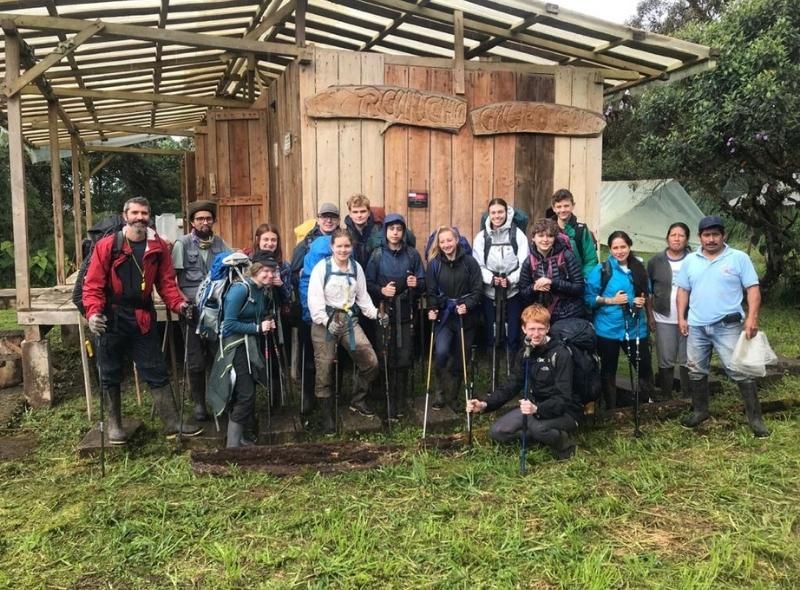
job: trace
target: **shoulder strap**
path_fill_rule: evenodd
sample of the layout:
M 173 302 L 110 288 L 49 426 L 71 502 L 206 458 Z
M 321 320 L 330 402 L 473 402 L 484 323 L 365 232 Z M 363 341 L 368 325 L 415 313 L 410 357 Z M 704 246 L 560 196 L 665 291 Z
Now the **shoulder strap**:
M 115 235 L 114 241 L 112 246 L 111 257 L 112 262 L 119 256 L 122 250 L 122 246 L 124 239 L 124 235 L 123 230 L 119 230 Z
M 492 241 L 491 236 L 487 229 L 483 229 L 484 239 L 484 264 L 485 266 L 488 260 L 488 256 L 491 246 Z
M 612 271 L 611 266 L 608 260 L 607 260 L 602 263 L 601 268 L 601 282 L 599 294 L 602 296 L 611 278 Z

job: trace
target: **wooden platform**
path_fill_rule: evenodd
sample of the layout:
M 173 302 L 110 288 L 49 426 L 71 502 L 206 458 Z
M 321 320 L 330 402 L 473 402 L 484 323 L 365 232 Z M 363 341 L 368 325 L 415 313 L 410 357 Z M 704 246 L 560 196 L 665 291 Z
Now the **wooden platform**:
M 17 311 L 17 322 L 21 325 L 43 325 L 47 326 L 64 325 L 77 325 L 81 316 L 72 301 L 73 284 L 59 286 L 31 289 L 31 304 L 30 309 Z M 0 289 L 0 309 L 16 308 L 16 291 L 12 289 Z M 154 300 L 158 321 L 166 321 L 166 307 L 154 291 Z

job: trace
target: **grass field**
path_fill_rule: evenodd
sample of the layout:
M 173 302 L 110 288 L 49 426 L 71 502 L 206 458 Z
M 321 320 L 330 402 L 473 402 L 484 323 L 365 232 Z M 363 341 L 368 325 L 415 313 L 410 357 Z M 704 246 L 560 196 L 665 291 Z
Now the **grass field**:
M 673 421 L 644 423 L 645 437 L 634 440 L 631 427 L 599 427 L 582 432 L 576 458 L 558 463 L 538 449 L 529 453 L 529 475 L 518 476 L 518 447 L 498 448 L 485 441 L 490 417 L 478 419 L 476 447 L 457 456 L 415 451 L 414 441 L 420 432 L 409 428 L 393 435 L 408 447 L 399 464 L 370 471 L 328 476 L 311 475 L 282 479 L 238 471 L 226 477 L 194 476 L 188 456 L 158 436 L 156 424 L 127 397 L 126 412 L 146 419 L 146 430 L 127 450 L 108 459 L 107 476 L 101 480 L 97 459 L 79 459 L 74 447 L 89 426 L 84 416 L 76 351 L 60 350 L 56 362 L 60 402 L 54 409 L 26 413 L 12 433 L 37 432 L 39 445 L 32 457 L 0 463 L 0 588 L 135 588 L 587 588 L 796 588 L 800 573 L 800 413 L 768 414 L 771 439 L 752 438 L 731 385 L 725 382 L 725 393 L 712 401 L 713 420 L 702 432 L 688 432 Z M 762 324 L 779 355 L 799 357 L 797 309 L 766 309 Z M 762 393 L 766 399 L 800 399 L 800 377 L 787 377 Z

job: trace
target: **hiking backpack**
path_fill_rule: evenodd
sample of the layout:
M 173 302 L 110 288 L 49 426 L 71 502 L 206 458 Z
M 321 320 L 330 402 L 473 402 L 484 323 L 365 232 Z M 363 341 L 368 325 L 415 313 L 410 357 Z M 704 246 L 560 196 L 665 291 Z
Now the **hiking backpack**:
M 599 358 L 596 353 L 596 339 L 594 327 L 590 321 L 579 318 L 565 318 L 554 323 L 551 328 L 550 335 L 564 344 L 569 351 L 573 361 L 573 396 L 584 405 L 597 400 L 601 389 L 600 366 Z
M 85 310 L 82 299 L 85 276 L 96 244 L 104 237 L 115 234 L 114 242 L 112 246 L 111 257 L 111 263 L 121 254 L 124 237 L 123 230 L 125 223 L 120 214 L 103 219 L 87 231 L 89 237 L 81 243 L 83 258 L 78 271 L 72 293 L 71 300 L 81 314 L 85 316 Z
M 250 296 L 250 289 L 243 272 L 250 264 L 250 259 L 244 254 L 240 252 L 221 252 L 215 256 L 208 274 L 203 280 L 198 288 L 195 301 L 198 309 L 198 316 L 196 333 L 205 340 L 211 342 L 216 342 L 220 337 L 222 330 L 224 299 L 232 284 L 237 280 L 243 282 L 248 290 L 248 300 Z
M 458 239 L 458 246 L 465 255 L 472 255 L 472 248 L 468 240 L 463 235 L 457 227 L 452 228 L 456 231 Z M 427 238 L 424 254 L 425 261 L 428 262 L 431 249 L 432 249 L 434 240 L 435 240 L 437 231 L 433 231 Z
M 496 246 L 501 246 L 510 245 L 515 256 L 518 254 L 518 244 L 515 238 L 515 228 L 521 230 L 527 240 L 527 229 L 529 222 L 529 216 L 524 212 L 515 208 L 510 229 L 510 243 L 494 244 Z M 481 218 L 480 227 L 483 227 L 484 245 L 484 261 L 487 260 L 490 249 L 493 246 L 490 232 L 485 229 L 486 221 L 488 217 L 488 212 L 484 212 Z

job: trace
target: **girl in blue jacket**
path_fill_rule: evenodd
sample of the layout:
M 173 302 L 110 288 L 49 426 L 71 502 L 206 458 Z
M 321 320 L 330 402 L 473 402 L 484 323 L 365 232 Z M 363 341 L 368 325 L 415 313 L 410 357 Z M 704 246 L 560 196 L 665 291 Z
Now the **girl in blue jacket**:
M 644 264 L 631 252 L 632 240 L 625 231 L 615 231 L 609 236 L 607 244 L 611 254 L 606 261 L 595 266 L 586 279 L 585 292 L 585 302 L 593 313 L 593 321 L 597 337 L 597 349 L 601 362 L 601 376 L 606 409 L 614 409 L 616 405 L 616 375 L 620 347 L 624 350 L 639 377 L 639 389 L 646 395 L 643 399 L 647 400 L 651 391 L 652 373 L 648 335 L 647 315 L 644 309 L 650 292 L 649 280 Z

